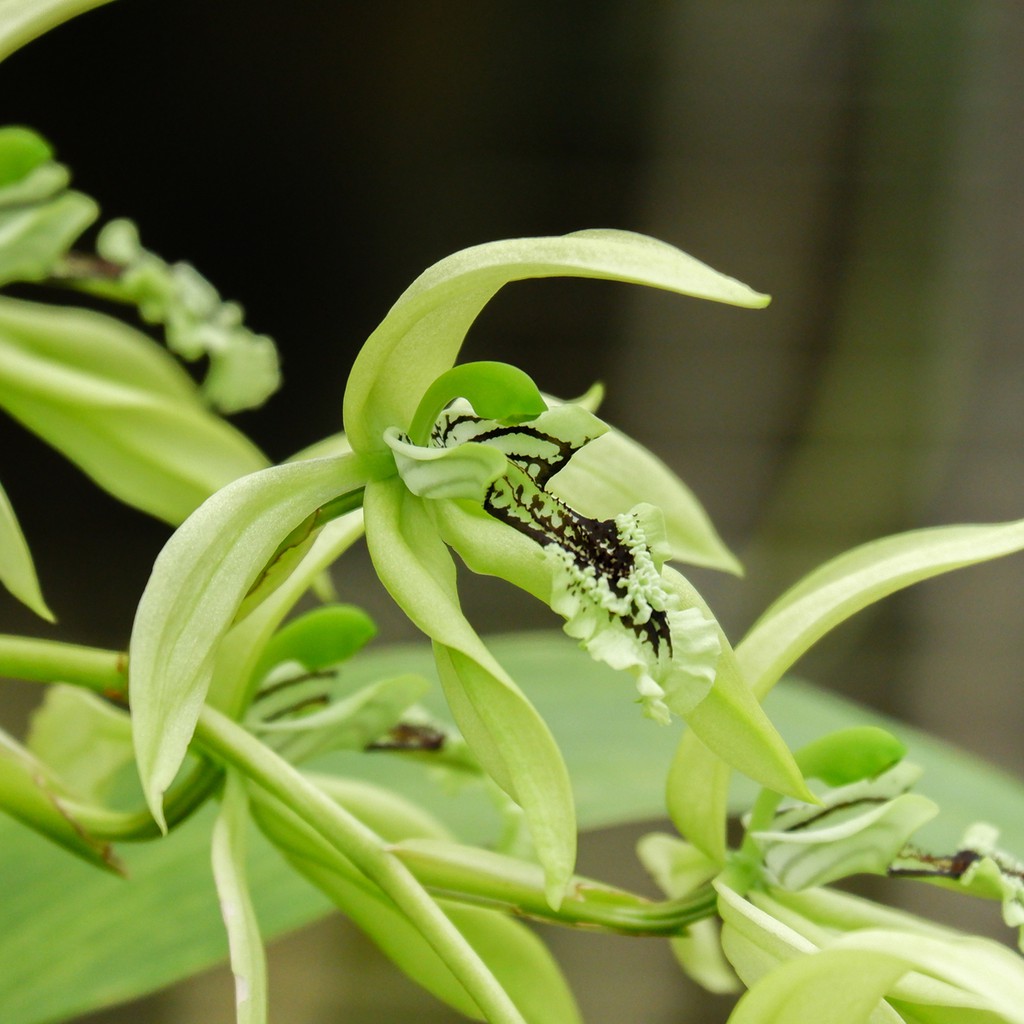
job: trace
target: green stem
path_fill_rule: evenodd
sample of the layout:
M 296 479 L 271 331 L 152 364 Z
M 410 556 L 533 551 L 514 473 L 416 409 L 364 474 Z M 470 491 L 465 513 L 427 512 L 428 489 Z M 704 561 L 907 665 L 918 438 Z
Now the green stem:
M 717 897 L 709 883 L 683 898 L 657 902 L 584 878 L 574 877 L 557 912 L 551 908 L 546 898 L 543 871 L 538 865 L 492 852 L 445 841 L 407 840 L 391 845 L 390 850 L 408 865 L 419 881 L 439 897 L 464 903 L 485 906 L 557 925 L 637 936 L 670 936 L 682 934 L 689 926 L 716 913 Z
M 525 1024 L 520 1013 L 480 957 L 404 864 L 384 847 L 382 839 L 234 721 L 209 707 L 204 707 L 194 735 L 209 755 L 242 772 L 278 799 L 350 861 L 389 896 L 447 964 L 491 1024 Z
M 88 689 L 124 707 L 128 705 L 128 657 L 126 653 L 49 640 L 0 634 L 0 676 L 48 684 L 59 682 Z M 161 833 L 148 809 L 117 811 L 97 805 L 64 800 L 68 812 L 91 837 L 103 841 L 139 841 L 158 837 Z M 197 765 L 168 791 L 165 806 L 168 826 L 172 827 L 187 819 L 220 785 L 221 771 L 208 762 Z
M 0 675 L 29 681 L 49 683 L 59 681 L 89 689 L 117 703 L 126 704 L 128 691 L 127 669 L 128 661 L 126 652 L 112 651 L 55 641 L 0 634 Z

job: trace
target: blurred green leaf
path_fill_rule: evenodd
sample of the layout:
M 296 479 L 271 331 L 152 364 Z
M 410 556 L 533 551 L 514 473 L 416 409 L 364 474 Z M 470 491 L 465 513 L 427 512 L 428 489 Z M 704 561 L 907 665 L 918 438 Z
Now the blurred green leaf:
M 15 281 L 37 281 L 46 277 L 57 261 L 98 215 L 98 208 L 94 201 L 79 192 L 67 192 L 41 204 L 11 209 L 0 208 L 0 285 Z
M 33 716 L 27 744 L 31 751 L 70 784 L 76 797 L 88 800 L 104 800 L 118 772 L 133 762 L 130 719 L 127 713 L 83 688 L 67 685 L 48 687 L 43 703 Z
M 0 406 L 63 454 L 119 500 L 176 525 L 212 493 L 238 477 L 266 467 L 266 459 L 242 434 L 204 408 L 188 375 L 159 345 L 143 334 L 108 317 L 85 310 L 56 307 L 0 298 Z
M 44 139 L 29 129 L 16 126 L 0 127 L 0 285 L 15 281 L 38 281 L 48 276 L 76 239 L 98 216 L 98 208 L 93 200 L 82 194 L 65 190 L 70 177 L 66 169 L 52 160 L 52 149 Z M 4 1 L 0 0 L 0 50 L 4 31 Z
M 149 992 L 226 958 L 227 950 L 208 864 L 212 807 L 165 839 L 119 849 L 130 876 L 124 881 L 96 872 L 12 821 L 0 820 L 0 876 L 5 882 L 0 904 L 0 995 L 4 1024 L 43 1024 Z M 488 645 L 507 670 L 521 680 L 558 740 L 572 775 L 581 827 L 589 829 L 663 817 L 663 781 L 678 739 L 678 729 L 658 726 L 635 714 L 618 673 L 592 660 L 558 632 L 493 639 Z M 926 770 L 918 790 L 938 801 L 943 813 L 919 833 L 922 843 L 952 850 L 969 824 L 981 818 L 1001 827 L 1001 843 L 1009 852 L 1024 853 L 1024 788 L 1018 780 L 943 742 L 808 685 L 786 681 L 768 698 L 767 709 L 790 746 L 797 748 L 837 729 L 860 724 L 881 726 L 907 743 L 908 757 Z M 483 790 L 460 789 L 454 797 L 436 783 L 422 756 L 337 754 L 316 765 L 391 787 L 440 816 L 461 841 L 491 843 L 501 828 Z M 264 840 L 253 835 L 249 880 L 265 937 L 270 938 L 326 914 L 329 903 L 288 869 Z M 425 643 L 364 653 L 350 663 L 346 676 L 355 687 L 386 676 L 414 672 L 434 679 L 433 656 Z M 735 793 L 734 808 L 749 807 L 755 787 L 746 783 Z M 439 690 L 423 701 L 435 715 L 444 713 Z

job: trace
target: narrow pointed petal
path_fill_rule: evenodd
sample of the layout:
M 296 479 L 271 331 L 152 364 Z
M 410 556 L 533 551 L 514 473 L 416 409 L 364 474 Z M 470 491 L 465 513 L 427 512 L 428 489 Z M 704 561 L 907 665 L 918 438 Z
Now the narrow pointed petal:
M 419 628 L 434 640 L 438 666 L 453 715 L 478 759 L 499 785 L 523 807 L 539 857 L 544 865 L 552 898 L 564 888 L 575 862 L 575 815 L 569 776 L 552 735 L 536 710 L 500 666 L 466 620 L 458 603 L 454 564 L 421 500 L 408 493 L 399 478 L 369 483 L 364 500 L 368 544 L 378 575 L 400 607 Z
M 13 509 L 4 489 L 0 485 L 0 583 L 15 597 L 39 616 L 51 622 L 56 621 L 42 595 L 31 554 Z
M 227 934 L 231 967 L 235 982 L 236 1024 L 267 1024 L 267 979 L 266 958 L 248 883 L 246 865 L 246 831 L 249 822 L 248 801 L 243 780 L 232 771 L 228 776 L 218 817 L 214 825 L 211 850 L 213 871 L 222 916 Z

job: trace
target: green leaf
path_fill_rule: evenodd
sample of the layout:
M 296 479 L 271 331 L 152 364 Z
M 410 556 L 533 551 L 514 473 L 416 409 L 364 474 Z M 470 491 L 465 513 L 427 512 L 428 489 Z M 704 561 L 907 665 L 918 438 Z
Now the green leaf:
M 665 243 L 626 231 L 592 230 L 559 237 L 515 239 L 485 244 L 456 253 L 429 268 L 405 291 L 367 341 L 353 366 L 345 394 L 344 420 L 348 437 L 356 451 L 381 451 L 383 432 L 390 426 L 407 429 L 428 386 L 453 365 L 468 330 L 480 311 L 502 286 L 516 280 L 557 276 L 597 278 L 641 284 L 742 306 L 764 307 L 770 300 Z
M 213 675 L 218 648 L 247 593 L 284 539 L 327 501 L 363 486 L 364 478 L 355 458 L 309 460 L 270 468 L 238 480 L 217 492 L 174 534 L 157 559 L 137 611 L 130 646 L 130 689 L 136 754 L 146 799 L 158 822 L 162 822 L 162 796 L 181 765 Z
M 56 621 L 42 595 L 30 551 L 5 490 L 0 484 L 0 582 L 11 594 L 41 617 L 51 622 Z
M 0 60 L 4 59 L 29 42 L 77 15 L 102 5 L 110 0 L 0 0 Z
M 148 337 L 110 318 L 88 311 L 0 299 L 0 406 L 58 450 L 118 499 L 176 525 L 216 490 L 242 475 L 266 467 L 266 458 L 238 431 L 203 408 L 193 384 L 173 358 Z
M 211 853 L 213 870 L 221 912 L 228 938 L 231 966 L 235 980 L 236 1024 L 265 1024 L 267 1017 L 267 994 L 266 959 L 248 883 L 246 864 L 246 833 L 249 823 L 249 803 L 242 778 L 229 771 L 221 804 L 221 809 L 213 828 Z
M 859 546 L 816 569 L 771 605 L 735 650 L 743 678 L 757 698 L 762 700 L 779 678 L 828 631 L 871 603 L 912 584 L 956 569 L 1024 550 L 1024 520 L 1002 524 L 939 527 L 904 533 Z M 669 785 L 674 818 L 685 835 L 712 856 L 723 856 L 727 800 L 731 769 L 692 733 L 684 735 L 676 756 Z

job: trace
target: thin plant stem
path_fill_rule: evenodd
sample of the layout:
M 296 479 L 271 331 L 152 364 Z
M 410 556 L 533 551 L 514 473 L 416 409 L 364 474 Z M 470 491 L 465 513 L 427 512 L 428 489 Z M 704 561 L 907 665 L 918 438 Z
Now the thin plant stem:
M 128 692 L 128 657 L 125 652 L 113 651 L 50 640 L 9 635 L 0 635 L 0 675 L 36 682 L 50 683 L 58 681 L 87 688 L 117 703 L 126 704 Z

